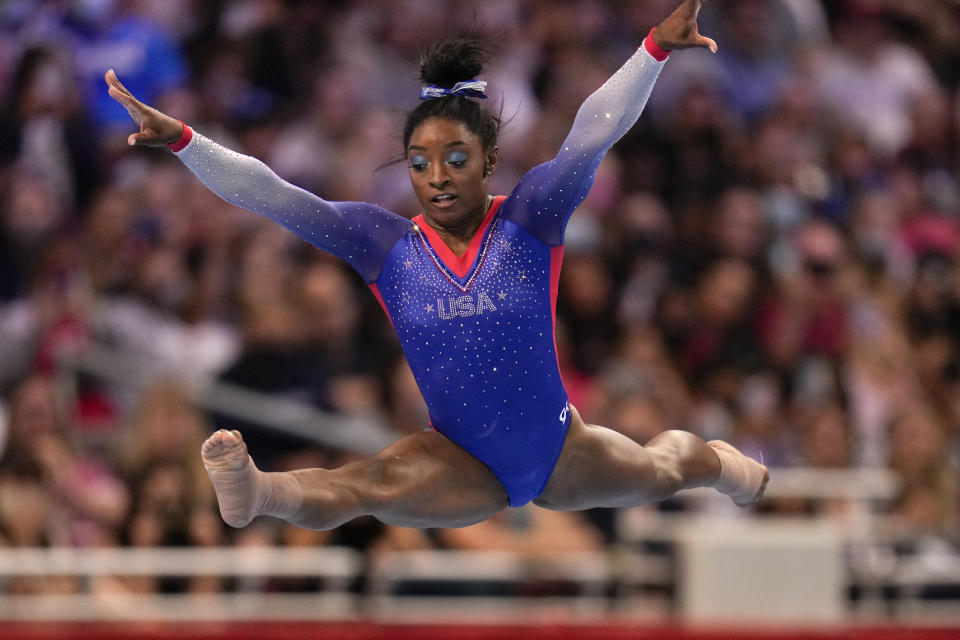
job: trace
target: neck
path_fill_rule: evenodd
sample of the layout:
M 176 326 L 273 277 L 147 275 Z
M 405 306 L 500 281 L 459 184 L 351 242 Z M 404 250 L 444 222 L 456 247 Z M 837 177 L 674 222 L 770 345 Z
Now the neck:
M 462 255 L 467 249 L 473 237 L 481 225 L 495 198 L 491 195 L 487 195 L 483 205 L 461 222 L 450 225 L 441 225 L 424 214 L 424 220 L 441 238 L 448 247 L 458 256 Z

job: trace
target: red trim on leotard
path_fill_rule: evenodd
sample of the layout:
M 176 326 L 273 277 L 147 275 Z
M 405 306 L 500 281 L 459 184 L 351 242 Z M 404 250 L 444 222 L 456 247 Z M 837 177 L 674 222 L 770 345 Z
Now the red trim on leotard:
M 177 141 L 168 145 L 169 149 L 174 152 L 178 152 L 187 146 L 192 139 L 193 133 L 192 129 L 185 123 L 181 120 L 178 120 L 183 127 L 181 136 Z
M 376 283 L 371 283 L 369 287 L 371 291 L 382 308 L 395 331 L 396 331 L 392 318 L 389 311 L 386 306 L 378 287 Z
M 653 32 L 656 27 L 653 27 L 643 42 L 643 44 L 648 53 L 658 61 L 662 62 L 662 61 L 666 60 L 670 53 L 670 51 L 662 49 L 655 41 L 653 37 Z
M 557 359 L 558 371 L 560 367 L 559 358 L 559 353 L 556 347 L 556 310 L 560 275 L 564 251 L 564 245 L 551 248 L 550 263 L 550 289 L 551 307 L 552 323 L 555 351 Z
M 424 219 L 423 214 L 416 216 L 413 220 L 424 234 L 436 254 L 450 270 L 460 278 L 465 278 L 479 251 L 483 237 L 493 218 L 506 196 L 495 197 L 480 226 L 471 239 L 466 252 L 461 256 L 457 256 L 447 245 L 442 238 Z

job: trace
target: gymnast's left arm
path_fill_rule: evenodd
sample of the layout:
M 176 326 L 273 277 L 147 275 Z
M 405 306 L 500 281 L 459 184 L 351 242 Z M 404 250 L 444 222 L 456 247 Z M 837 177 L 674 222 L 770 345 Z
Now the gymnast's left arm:
M 503 216 L 513 220 L 544 242 L 553 246 L 561 245 L 567 221 L 572 213 L 588 194 L 599 166 L 606 153 L 637 122 L 671 49 L 702 47 L 715 52 L 717 47 L 713 40 L 699 34 L 696 19 L 703 0 L 685 0 L 670 16 L 651 31 L 635 54 L 581 105 L 570 131 L 555 158 L 534 168 L 525 175 L 503 206 Z

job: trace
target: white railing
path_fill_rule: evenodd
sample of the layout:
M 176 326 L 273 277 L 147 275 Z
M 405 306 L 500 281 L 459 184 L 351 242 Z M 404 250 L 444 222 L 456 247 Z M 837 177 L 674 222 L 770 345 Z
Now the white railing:
M 13 580 L 72 577 L 80 588 L 71 593 L 10 593 L 7 587 L 0 589 L 0 621 L 93 621 L 138 620 L 188 621 L 243 619 L 278 620 L 355 618 L 361 606 L 358 596 L 348 589 L 363 572 L 366 562 L 362 555 L 350 549 L 337 547 L 303 548 L 227 547 L 223 548 L 100 548 L 0 549 L 0 585 L 10 585 Z M 105 583 L 103 579 L 141 577 L 204 577 L 208 576 L 239 578 L 309 577 L 322 579 L 322 591 L 309 593 L 270 593 L 243 591 L 224 593 L 169 594 L 124 590 L 122 582 Z
M 0 576 L 47 576 L 72 575 L 88 577 L 107 576 L 150 576 L 155 577 L 188 576 L 276 577 L 307 576 L 333 579 L 337 585 L 355 578 L 362 572 L 365 564 L 362 555 L 348 548 L 332 547 L 309 548 L 283 547 L 97 548 L 54 547 L 44 548 L 0 549 Z
M 827 519 L 778 520 L 777 526 L 791 535 L 771 538 L 765 519 L 732 520 L 730 527 L 709 517 L 659 516 L 662 527 L 650 537 L 638 536 L 603 552 L 528 555 L 514 552 L 392 551 L 366 556 L 350 549 L 337 547 L 293 548 L 230 547 L 226 548 L 104 548 L 0 549 L 0 621 L 71 621 L 155 620 L 174 621 L 244 620 L 458 619 L 467 614 L 513 620 L 560 610 L 568 618 L 596 621 L 610 615 L 630 614 L 648 620 L 665 620 L 684 610 L 677 598 L 687 590 L 690 571 L 677 562 L 691 530 L 714 530 L 748 553 L 770 551 L 770 545 L 784 547 L 790 538 L 800 541 L 804 530 L 834 531 L 839 544 L 850 545 L 845 556 L 836 555 L 842 575 L 838 609 L 851 620 L 899 620 L 960 623 L 960 598 L 934 601 L 925 597 L 924 588 L 939 587 L 960 588 L 960 555 L 944 547 L 937 559 L 911 557 L 896 559 L 888 552 L 895 528 L 883 517 L 876 520 L 877 539 L 858 531 L 850 535 Z M 122 589 L 126 578 L 212 577 L 233 578 L 231 590 L 221 593 L 139 593 Z M 13 585 L 65 577 L 73 578 L 74 592 L 29 593 Z M 274 580 L 307 577 L 310 591 L 279 593 L 268 587 Z M 673 549 L 666 553 L 642 549 L 642 542 L 655 542 Z M 846 601 L 845 591 L 854 586 L 860 591 L 857 601 Z M 886 553 L 882 562 L 868 559 Z
M 464 605 L 481 605 L 491 611 L 510 609 L 510 602 L 527 601 L 526 607 L 534 607 L 527 599 L 512 596 L 450 599 L 396 595 L 402 585 L 442 582 L 468 584 L 488 583 L 521 585 L 543 580 L 559 580 L 576 586 L 574 595 L 562 598 L 569 608 L 583 612 L 589 603 L 594 614 L 603 612 L 602 590 L 609 581 L 608 558 L 606 553 L 574 553 L 534 559 L 522 554 L 507 552 L 458 552 L 436 551 L 391 552 L 378 555 L 371 564 L 357 551 L 336 547 L 298 548 L 229 547 L 225 548 L 145 548 L 89 549 L 67 548 L 0 549 L 0 586 L 17 579 L 74 577 L 82 588 L 73 593 L 40 593 L 25 595 L 0 591 L 0 621 L 133 620 L 193 621 L 239 619 L 267 620 L 350 619 L 379 615 L 394 618 L 423 609 L 439 614 L 462 611 Z M 116 586 L 98 589 L 98 579 L 142 577 L 206 577 L 211 576 L 237 578 L 319 578 L 320 590 L 290 593 L 238 591 L 222 593 L 171 594 L 126 592 Z M 369 586 L 361 593 L 352 591 L 363 577 Z

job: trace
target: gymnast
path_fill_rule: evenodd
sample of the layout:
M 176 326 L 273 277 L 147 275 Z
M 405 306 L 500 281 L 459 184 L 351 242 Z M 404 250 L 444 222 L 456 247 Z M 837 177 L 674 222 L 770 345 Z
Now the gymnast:
M 585 423 L 569 401 L 559 371 L 554 335 L 555 303 L 567 220 L 589 191 L 602 157 L 637 121 L 670 50 L 701 47 L 716 51 L 716 42 L 698 33 L 697 16 L 703 0 L 683 0 L 671 15 L 651 31 L 635 54 L 583 103 L 557 157 L 528 171 L 508 196 L 488 195 L 488 178 L 497 164 L 499 119 L 479 105 L 486 83 L 476 79 L 488 54 L 482 41 L 469 38 L 444 39 L 432 45 L 421 59 L 422 101 L 407 117 L 403 133 L 404 156 L 422 213 L 411 220 L 364 202 L 330 202 L 283 181 L 259 160 L 226 149 L 138 100 L 108 71 L 109 94 L 126 108 L 141 129 L 127 138 L 130 145 L 168 146 L 207 187 L 231 203 L 273 219 L 308 242 L 343 259 L 360 274 L 389 317 L 429 409 L 430 428 L 397 441 L 372 458 L 329 469 L 264 472 L 257 468 L 238 431 L 218 430 L 203 443 L 201 454 L 217 494 L 222 517 L 230 526 L 243 527 L 260 514 L 276 517 L 305 528 L 330 529 L 361 515 L 371 515 L 388 524 L 410 527 L 463 527 L 482 521 L 506 507 L 533 503 L 554 510 L 633 506 L 662 500 L 687 487 L 713 487 L 743 507 L 760 499 L 769 477 L 766 468 L 723 441 L 705 442 L 692 433 L 669 429 L 642 446 L 614 430 Z

